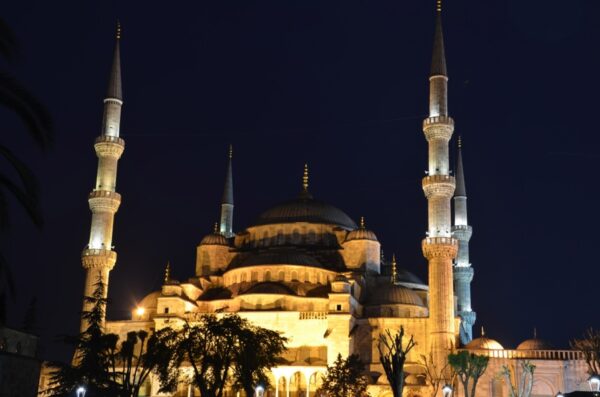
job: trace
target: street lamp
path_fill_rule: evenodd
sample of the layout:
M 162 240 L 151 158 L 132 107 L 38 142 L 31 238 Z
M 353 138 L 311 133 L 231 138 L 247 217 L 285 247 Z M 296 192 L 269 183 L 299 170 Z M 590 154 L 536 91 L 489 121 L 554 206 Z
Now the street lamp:
M 260 385 L 258 385 L 255 389 L 255 396 L 258 397 L 263 397 L 264 393 L 264 388 Z
M 444 385 L 442 389 L 443 397 L 450 397 L 452 394 L 453 390 L 451 386 L 447 384 L 445 385 Z
M 588 380 L 588 383 L 591 391 L 594 392 L 600 392 L 600 376 L 599 376 L 597 374 L 591 375 Z
M 83 386 L 79 386 L 76 390 L 77 397 L 85 397 L 86 392 L 86 388 Z

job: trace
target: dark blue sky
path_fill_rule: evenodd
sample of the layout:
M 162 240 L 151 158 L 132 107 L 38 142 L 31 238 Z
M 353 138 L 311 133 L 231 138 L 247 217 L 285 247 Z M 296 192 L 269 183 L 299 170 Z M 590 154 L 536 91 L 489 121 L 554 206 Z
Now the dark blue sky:
M 131 2 L 27 1 L 5 3 L 2 14 L 21 40 L 23 60 L 8 67 L 47 104 L 55 118 L 57 136 L 53 149 L 44 155 L 35 148 L 15 116 L 1 109 L 2 139 L 31 164 L 42 182 L 46 227 L 38 233 L 17 208 L 3 248 L 12 263 L 19 294 L 11 310 L 12 324 L 19 324 L 24 308 L 34 294 L 40 299 L 40 322 L 47 356 L 61 351 L 51 337 L 77 331 L 84 273 L 79 256 L 88 239 L 90 216 L 86 198 L 95 181 L 96 159 L 92 145 L 101 128 L 102 104 L 112 52 L 115 18 L 123 22 L 122 50 L 124 97 L 122 132 L 127 148 L 119 166 L 118 190 L 124 198 L 117 216 L 114 242 L 120 258 L 110 277 L 111 318 L 125 317 L 136 301 L 159 286 L 166 260 L 171 259 L 176 277 L 184 279 L 193 275 L 195 247 L 217 218 L 224 177 L 227 145 L 234 144 L 235 230 L 248 226 L 267 207 L 298 194 L 303 162 L 309 161 L 313 196 L 338 206 L 355 219 L 363 214 L 389 254 L 396 252 L 400 264 L 426 279 L 426 264 L 419 247 L 426 228 L 426 202 L 419 184 L 426 168 L 427 145 L 420 128 L 427 111 L 428 77 L 434 21 L 434 1 L 390 1 Z M 489 335 L 510 348 L 531 335 L 533 328 L 557 346 L 566 346 L 569 339 L 600 323 L 590 308 L 595 306 L 600 268 L 597 255 L 600 187 L 594 177 L 600 157 L 598 115 L 600 84 L 599 25 L 600 5 L 597 1 L 495 1 L 451 0 L 444 5 L 444 23 L 450 86 L 450 112 L 463 139 L 472 238 L 471 259 L 476 272 L 472 287 L 474 309 Z

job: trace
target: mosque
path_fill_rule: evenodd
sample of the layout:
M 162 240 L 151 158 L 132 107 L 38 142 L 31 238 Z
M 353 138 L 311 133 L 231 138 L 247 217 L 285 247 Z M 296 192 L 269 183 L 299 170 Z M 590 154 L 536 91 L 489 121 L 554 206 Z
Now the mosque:
M 441 367 L 450 351 L 464 349 L 491 357 L 488 369 L 478 384 L 478 395 L 495 397 L 508 396 L 508 386 L 497 376 L 503 365 L 516 366 L 520 360 L 531 359 L 537 367 L 532 395 L 551 397 L 562 391 L 586 390 L 587 368 L 579 352 L 553 349 L 537 337 L 522 342 L 516 349 L 505 349 L 496 341 L 484 336 L 473 339 L 473 327 L 477 319 L 469 288 L 475 274 L 469 258 L 469 241 L 473 231 L 468 222 L 466 183 L 460 143 L 456 158 L 456 170 L 450 168 L 449 143 L 454 133 L 454 121 L 448 113 L 448 80 L 440 7 L 436 15 L 432 62 L 429 83 L 429 116 L 423 122 L 423 134 L 429 146 L 428 170 L 421 187 L 428 202 L 428 227 L 420 248 L 428 262 L 428 280 L 423 281 L 391 260 L 383 258 L 377 236 L 361 218 L 358 223 L 337 207 L 319 200 L 318 193 L 311 191 L 307 166 L 295 196 L 262 212 L 254 224 L 234 230 L 234 194 L 232 156 L 229 152 L 219 225 L 198 244 L 195 268 L 190 267 L 190 278 L 183 281 L 173 280 L 167 267 L 162 290 L 149 292 L 127 320 L 106 322 L 107 331 L 123 335 L 132 330 L 180 326 L 185 321 L 192 322 L 203 314 L 236 313 L 254 323 L 282 332 L 290 340 L 282 365 L 272 369 L 272 387 L 266 391 L 267 396 L 287 397 L 314 396 L 327 365 L 332 363 L 338 354 L 345 357 L 356 352 L 366 364 L 371 381 L 368 391 L 372 397 L 392 396 L 377 353 L 377 339 L 386 330 L 397 330 L 402 326 L 418 343 L 408 357 L 405 394 L 409 396 L 431 396 L 421 356 L 429 357 Z M 113 220 L 122 199 L 116 191 L 117 164 L 126 147 L 119 128 L 123 101 L 118 33 L 104 109 L 103 128 L 94 145 L 99 160 L 95 187 L 88 197 L 92 216 L 89 244 L 83 249 L 82 264 L 87 273 L 84 294 L 90 296 L 99 274 L 108 286 L 109 274 L 118 259 L 112 245 Z M 143 390 L 143 396 L 158 396 L 158 383 L 153 378 Z M 183 383 L 175 396 L 195 396 L 197 391 Z M 227 396 L 234 396 L 236 391 L 228 391 Z

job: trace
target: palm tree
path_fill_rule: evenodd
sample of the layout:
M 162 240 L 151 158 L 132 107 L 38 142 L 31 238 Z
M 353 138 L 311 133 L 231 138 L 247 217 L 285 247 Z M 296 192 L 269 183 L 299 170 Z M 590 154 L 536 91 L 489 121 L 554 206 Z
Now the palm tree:
M 26 212 L 36 227 L 40 228 L 44 224 L 39 203 L 39 190 L 36 178 L 26 164 L 13 154 L 8 147 L 0 143 L 0 158 L 5 159 L 5 166 L 0 171 L 0 229 L 6 229 L 9 225 L 9 212 L 8 197 L 12 196 Z M 47 110 L 31 93 L 6 71 L 0 69 L 0 105 L 14 112 L 24 124 L 28 133 L 42 150 L 46 150 L 52 142 L 53 134 L 52 120 Z M 4 256 L 0 251 L 0 325 L 4 324 L 6 319 L 6 297 L 15 295 L 15 287 L 9 266 Z M 10 27 L 0 18 L 0 56 L 9 64 L 13 63 L 19 57 L 19 45 Z

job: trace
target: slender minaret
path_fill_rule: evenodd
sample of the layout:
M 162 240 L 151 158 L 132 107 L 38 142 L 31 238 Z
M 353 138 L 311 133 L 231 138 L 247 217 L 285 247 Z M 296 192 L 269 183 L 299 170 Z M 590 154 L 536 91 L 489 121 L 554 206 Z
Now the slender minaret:
M 121 196 L 115 191 L 116 185 L 117 164 L 124 150 L 125 142 L 119 136 L 121 112 L 123 101 L 121 80 L 120 53 L 119 45 L 121 33 L 120 25 L 118 24 L 112 65 L 107 93 L 104 102 L 103 126 L 100 136 L 96 138 L 94 147 L 98 158 L 96 184 L 88 199 L 92 215 L 89 243 L 82 253 L 82 263 L 86 273 L 84 296 L 91 296 L 95 290 L 95 286 L 100 280 L 104 284 L 105 295 L 107 294 L 109 278 L 109 273 L 116 263 L 117 255 L 113 249 L 112 242 L 114 215 L 117 211 L 121 202 Z M 91 305 L 84 301 L 83 310 L 88 311 Z M 87 327 L 83 319 L 81 325 L 82 330 Z
M 233 218 L 234 202 L 233 195 L 232 160 L 233 150 L 230 144 L 228 155 L 228 160 L 225 183 L 221 206 L 221 210 L 219 230 L 221 234 L 228 238 L 234 237 L 233 228 Z
M 454 286 L 457 298 L 458 314 L 461 319 L 460 339 L 464 346 L 472 340 L 472 329 L 476 319 L 476 313 L 472 311 L 471 302 L 471 295 L 470 284 L 473 278 L 474 271 L 469 260 L 469 241 L 472 235 L 472 227 L 468 225 L 467 210 L 467 198 L 462 156 L 462 141 L 459 136 L 458 144 L 456 170 L 456 189 L 454 197 L 454 224 L 452 230 L 452 235 L 458 242 L 458 252 L 454 266 Z
M 454 298 L 452 267 L 457 251 L 457 243 L 451 233 L 451 200 L 455 187 L 455 178 L 449 175 L 449 149 L 448 145 L 454 130 L 454 121 L 448 116 L 447 99 L 447 74 L 443 39 L 440 1 L 438 0 L 430 81 L 429 117 L 424 120 L 423 129 L 429 148 L 429 162 L 427 175 L 421 183 L 428 202 L 428 229 L 427 236 L 422 243 L 423 254 L 428 259 L 429 295 L 429 331 L 431 352 L 437 368 L 444 368 L 447 359 L 447 355 L 455 344 Z

